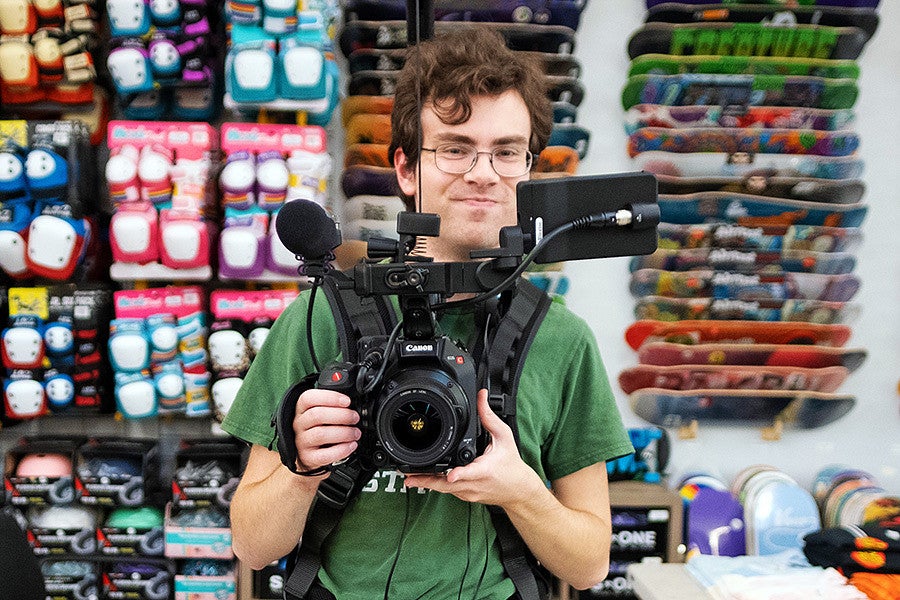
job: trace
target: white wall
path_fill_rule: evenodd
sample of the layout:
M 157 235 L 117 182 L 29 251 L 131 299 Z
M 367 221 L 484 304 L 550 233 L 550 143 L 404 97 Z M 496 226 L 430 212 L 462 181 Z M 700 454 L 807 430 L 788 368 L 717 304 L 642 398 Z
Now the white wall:
M 866 163 L 865 176 L 869 213 L 863 225 L 864 243 L 859 252 L 857 271 L 864 283 L 855 300 L 863 306 L 861 318 L 854 325 L 850 345 L 866 347 L 870 355 L 862 367 L 851 375 L 839 391 L 856 394 L 859 404 L 849 415 L 824 428 L 808 431 L 785 430 L 781 441 L 762 441 L 759 430 L 747 428 L 701 427 L 696 440 L 674 440 L 670 471 L 675 476 L 687 469 L 704 468 L 730 481 L 739 470 L 754 463 L 773 464 L 809 487 L 820 467 L 841 462 L 871 472 L 888 492 L 900 496 L 900 396 L 897 389 L 900 378 L 900 217 L 900 66 L 900 9 L 896 0 L 882 0 L 880 27 L 860 58 L 861 74 L 856 127 L 861 139 L 860 152 Z M 626 78 L 629 61 L 626 50 L 627 39 L 643 20 L 644 0 L 590 0 L 577 35 L 576 54 L 583 63 L 582 79 L 588 91 L 578 114 L 578 121 L 592 131 L 588 157 L 581 164 L 580 174 L 608 173 L 635 170 L 627 154 L 619 95 Z M 572 262 L 565 267 L 573 282 L 568 298 L 568 306 L 588 320 L 597 337 L 610 378 L 614 381 L 621 370 L 637 363 L 636 353 L 624 342 L 623 333 L 633 319 L 626 258 Z M 647 425 L 630 411 L 626 396 L 613 384 L 626 427 Z

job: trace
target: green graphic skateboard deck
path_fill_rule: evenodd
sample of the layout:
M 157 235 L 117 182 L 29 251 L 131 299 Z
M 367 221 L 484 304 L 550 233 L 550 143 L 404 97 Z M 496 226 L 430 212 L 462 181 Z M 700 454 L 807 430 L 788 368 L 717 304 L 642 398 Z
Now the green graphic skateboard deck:
M 827 59 L 858 59 L 868 39 L 866 32 L 856 27 L 831 27 L 816 25 L 798 25 L 790 27 L 775 27 L 754 23 L 699 23 L 695 24 L 647 23 L 632 34 L 628 42 L 628 54 L 631 59 L 644 54 L 756 56 L 770 56 Z
M 642 364 L 624 370 L 619 374 L 618 381 L 622 390 L 628 394 L 643 388 L 657 388 L 675 390 L 716 389 L 787 390 L 802 390 L 822 392 L 834 392 L 845 380 L 850 372 L 843 365 L 820 368 L 809 368 L 789 366 L 685 365 L 662 366 Z
M 689 344 L 665 342 L 650 342 L 642 344 L 638 352 L 639 363 L 661 366 L 682 365 L 760 365 L 817 368 L 838 366 L 845 367 L 851 373 L 863 364 L 867 356 L 867 350 L 863 348 L 848 348 L 810 345 L 722 343 Z
M 655 388 L 645 388 L 636 391 L 628 398 L 635 414 L 653 424 L 662 427 L 679 427 L 695 421 L 702 425 L 723 425 L 768 426 L 779 420 L 786 426 L 798 429 L 811 429 L 821 427 L 836 421 L 850 412 L 857 401 L 853 395 L 803 391 L 749 390 L 717 390 L 713 389 L 680 391 Z
M 832 346 L 845 346 L 852 332 L 848 326 L 840 324 L 821 324 L 798 322 L 721 321 L 707 320 L 687 320 L 670 322 L 651 320 L 639 320 L 628 326 L 625 335 L 626 342 L 636 351 L 644 342 L 666 341 L 684 343 L 705 343 L 712 342 L 788 344 L 810 344 Z
M 859 90 L 855 79 L 837 79 L 803 76 L 688 73 L 671 75 L 634 75 L 629 77 L 620 97 L 625 111 L 638 104 L 653 104 L 675 106 L 694 106 L 713 105 L 740 109 L 751 106 L 788 106 L 829 109 L 851 109 L 857 100 Z
M 634 58 L 631 62 L 628 75 L 650 74 L 669 75 L 681 73 L 706 73 L 795 76 L 807 76 L 842 79 L 858 79 L 861 68 L 856 60 L 842 60 L 765 56 L 766 57 L 744 56 L 700 55 L 684 56 L 665 54 L 644 54 Z
M 747 227 L 716 223 L 684 224 L 660 223 L 657 228 L 659 249 L 674 250 L 697 248 L 730 248 L 746 250 L 778 251 L 801 250 L 820 252 L 854 252 L 858 249 L 862 239 L 861 228 L 812 226 L 807 225 Z

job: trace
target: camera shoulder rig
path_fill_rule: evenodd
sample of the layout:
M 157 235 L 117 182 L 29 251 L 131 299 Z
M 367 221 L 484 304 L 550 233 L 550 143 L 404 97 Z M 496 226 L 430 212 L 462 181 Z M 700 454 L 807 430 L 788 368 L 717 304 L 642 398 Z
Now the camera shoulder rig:
M 498 308 L 499 313 L 487 333 L 488 344 L 479 346 L 473 354 L 487 382 L 491 408 L 511 427 L 517 444 L 519 440 L 516 418 L 516 393 L 528 350 L 551 303 L 548 295 L 521 277 L 513 293 Z M 358 458 L 353 457 L 332 467 L 330 476 L 321 482 L 314 505 L 310 511 L 301 541 L 297 548 L 284 585 L 285 600 L 312 598 L 316 591 L 313 587 L 321 562 L 320 553 L 323 542 L 336 527 L 345 509 L 374 474 L 374 469 L 364 467 Z M 396 325 L 397 315 L 386 296 L 362 297 L 338 283 L 343 273 L 324 278 L 323 288 L 336 320 L 341 351 L 346 360 L 357 360 L 357 342 L 362 336 L 387 334 Z M 549 596 L 549 585 L 538 564 L 503 510 L 494 506 L 488 506 L 500 547 L 502 564 L 522 600 L 539 600 Z M 294 444 L 292 423 L 298 395 L 315 384 L 315 377 L 310 376 L 288 390 L 273 418 L 281 461 L 295 473 L 297 452 Z

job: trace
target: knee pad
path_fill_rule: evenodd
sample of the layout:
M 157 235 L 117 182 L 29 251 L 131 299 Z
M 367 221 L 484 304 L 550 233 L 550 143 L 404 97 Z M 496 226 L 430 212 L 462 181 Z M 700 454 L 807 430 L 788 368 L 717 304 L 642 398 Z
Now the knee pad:
M 210 237 L 208 225 L 199 219 L 179 219 L 171 217 L 168 209 L 161 211 L 159 228 L 160 234 L 160 261 L 164 266 L 175 269 L 198 268 L 209 264 L 209 257 Z
M 166 38 L 152 40 L 148 46 L 149 58 L 154 78 L 159 79 L 174 78 L 179 75 L 182 67 L 182 60 L 181 55 L 173 41 Z
M 150 205 L 145 205 L 137 211 L 130 208 L 117 210 L 110 219 L 109 236 L 113 260 L 119 262 L 144 264 L 157 261 L 159 256 L 158 240 L 159 236 L 158 219 L 157 211 Z
M 133 47 L 119 47 L 110 52 L 107 59 L 107 65 L 117 92 L 123 95 L 147 92 L 153 89 L 154 83 L 149 55 L 145 49 Z
M 46 350 L 42 334 L 43 324 L 39 318 L 31 315 L 21 315 L 12 319 L 11 326 L 1 332 L 2 340 L 0 344 L 0 355 L 2 359 L 3 366 L 9 369 L 37 369 L 42 365 Z
M 45 27 L 49 26 L 62 27 L 65 23 L 65 16 L 62 2 L 59 0 L 32 0 L 33 5 L 39 22 Z
M 326 97 L 326 80 L 325 59 L 321 50 L 314 46 L 287 43 L 283 41 L 280 56 L 281 67 L 280 94 L 283 98 L 302 100 L 318 100 Z
M 331 171 L 331 157 L 326 153 L 316 153 L 304 151 L 293 151 L 286 161 L 289 173 L 289 186 L 286 198 L 290 200 L 303 199 L 322 204 L 325 192 L 325 183 Z
M 13 278 L 18 279 L 24 279 L 32 276 L 26 260 L 28 231 L 31 220 L 31 211 L 27 203 L 20 202 L 4 208 L 0 208 L 0 268 Z
M 292 33 L 297 31 L 299 23 L 297 12 L 297 2 L 290 0 L 262 0 L 262 30 L 269 34 L 278 36 Z
M 134 419 L 150 417 L 157 415 L 158 409 L 155 386 L 152 380 L 138 373 L 131 373 L 127 374 L 117 373 L 115 377 L 116 381 L 114 393 L 118 410 L 124 417 Z
M 211 385 L 211 392 L 213 403 L 213 408 L 216 418 L 220 421 L 224 419 L 230 409 L 237 394 L 243 382 L 242 378 L 235 376 L 230 376 L 218 379 Z
M 31 271 L 37 275 L 58 280 L 69 279 L 83 257 L 90 234 L 90 224 L 84 219 L 41 214 L 32 220 L 29 228 L 26 264 Z
M 149 0 L 148 6 L 150 18 L 155 25 L 162 26 L 171 26 L 179 23 L 182 16 L 181 6 L 179 0 Z
M 256 319 L 250 324 L 247 338 L 250 348 L 252 357 L 258 354 L 270 331 L 272 323 L 272 320 L 266 317 L 261 317 Z
M 64 195 L 69 178 L 67 161 L 57 152 L 47 149 L 33 149 L 28 153 L 25 163 L 26 176 L 31 194 L 34 199 L 61 201 Z
M 277 218 L 277 213 L 274 213 L 270 222 L 269 233 L 268 237 L 269 245 L 267 256 L 267 268 L 272 271 L 280 274 L 296 276 L 301 263 L 297 256 L 285 247 L 278 236 L 275 223 Z
M 226 225 L 219 238 L 218 250 L 219 262 L 219 272 L 222 277 L 238 279 L 245 278 L 253 278 L 261 276 L 265 270 L 267 250 L 266 230 L 265 225 L 261 225 L 251 216 L 246 217 L 226 218 Z
M 125 319 L 115 319 L 110 322 L 110 337 L 108 343 L 109 357 L 110 363 L 115 371 L 122 372 L 137 372 L 148 368 L 150 364 L 150 356 L 151 350 L 143 319 L 127 318 Z
M 37 27 L 37 16 L 33 4 L 28 0 L 2 0 L 0 3 L 0 33 L 13 35 L 18 34 L 30 34 L 34 33 Z
M 143 0 L 107 0 L 106 9 L 110 30 L 111 37 L 139 37 L 149 32 L 151 24 L 148 6 Z
M 253 155 L 246 151 L 238 151 L 229 155 L 219 177 L 219 182 L 222 193 L 223 206 L 243 210 L 249 209 L 255 200 L 256 169 Z
M 48 378 L 44 383 L 46 397 L 51 409 L 56 410 L 67 408 L 73 402 L 75 395 L 75 385 L 71 376 L 64 374 L 57 374 Z
M 251 357 L 249 346 L 242 330 L 243 326 L 233 321 L 216 321 L 211 328 L 212 332 L 208 339 L 208 344 L 211 366 L 214 372 L 230 371 L 237 372 L 245 372 L 249 366 Z
M 105 174 L 111 199 L 115 205 L 125 202 L 133 202 L 140 199 L 140 182 L 138 178 L 138 161 L 140 157 L 140 152 L 134 145 L 126 144 L 113 150 L 106 164 Z
M 185 403 L 185 384 L 183 371 L 180 363 L 175 362 L 171 362 L 154 369 L 154 384 L 158 403 L 161 410 L 183 410 Z
M 151 363 L 162 363 L 171 361 L 177 356 L 179 340 L 177 328 L 177 322 L 174 316 L 170 314 L 149 315 L 145 321 L 145 325 L 151 345 Z
M 52 358 L 59 358 L 74 354 L 74 336 L 72 327 L 70 323 L 59 321 L 54 321 L 46 324 L 43 333 L 43 337 L 46 355 Z
M 63 80 L 65 72 L 64 67 L 63 55 L 58 38 L 54 36 L 48 35 L 32 41 L 33 45 L 33 52 L 37 66 L 39 80 L 41 84 L 57 84 Z
M 141 149 L 137 167 L 137 173 L 141 183 L 141 199 L 151 202 L 155 205 L 170 202 L 172 193 L 171 172 L 173 156 L 171 151 L 162 147 L 148 145 Z
M 34 379 L 8 379 L 5 384 L 4 397 L 7 416 L 16 419 L 27 419 L 42 416 L 46 411 L 46 402 L 43 385 Z
M 29 89 L 37 86 L 39 79 L 38 68 L 31 44 L 23 41 L 10 40 L 0 43 L 0 78 L 6 86 L 16 88 Z
M 277 97 L 278 79 L 278 71 L 276 55 L 272 44 L 267 42 L 248 42 L 232 47 L 228 54 L 226 64 L 227 83 L 233 101 L 243 103 L 258 103 L 274 101 Z
M 256 171 L 256 180 L 258 188 L 257 203 L 262 210 L 272 211 L 276 210 L 285 202 L 289 180 L 289 174 L 286 162 L 282 154 L 276 151 L 260 153 L 257 158 Z
M 27 189 L 27 181 L 25 171 L 26 170 L 24 162 L 17 153 L 9 151 L 2 151 L 0 154 L 0 203 L 6 204 L 10 202 L 24 202 L 30 199 Z

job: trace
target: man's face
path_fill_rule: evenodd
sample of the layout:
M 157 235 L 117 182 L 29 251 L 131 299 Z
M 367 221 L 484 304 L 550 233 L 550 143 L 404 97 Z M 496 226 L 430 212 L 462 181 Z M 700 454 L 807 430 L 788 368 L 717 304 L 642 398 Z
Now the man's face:
M 402 149 L 397 149 L 394 157 L 400 187 L 405 194 L 415 196 L 422 212 L 439 214 L 441 218 L 441 237 L 427 239 L 428 254 L 438 261 L 469 261 L 469 250 L 497 247 L 499 230 L 504 226 L 516 224 L 516 186 L 519 181 L 527 179 L 528 173 L 518 177 L 501 177 L 494 171 L 488 154 L 478 154 L 475 166 L 466 174 L 448 174 L 436 168 L 434 152 L 421 152 L 421 199 L 417 178 L 416 165 L 408 163 Z M 478 152 L 488 152 L 503 147 L 528 148 L 531 131 L 530 113 L 519 92 L 507 91 L 498 96 L 473 97 L 471 118 L 463 124 L 453 125 L 442 123 L 430 104 L 423 107 L 422 115 L 423 148 L 435 148 L 449 142 L 473 146 Z

